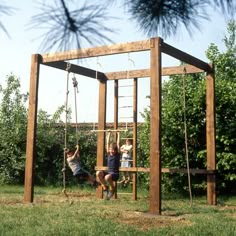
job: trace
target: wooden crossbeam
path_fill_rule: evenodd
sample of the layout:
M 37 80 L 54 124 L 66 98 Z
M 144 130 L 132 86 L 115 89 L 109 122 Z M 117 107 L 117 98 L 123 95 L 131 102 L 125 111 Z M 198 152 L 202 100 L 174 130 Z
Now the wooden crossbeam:
M 88 58 L 101 56 L 118 54 L 125 53 L 142 51 L 146 51 L 150 49 L 150 40 L 145 40 L 141 41 L 131 42 L 125 43 L 112 45 L 96 47 L 92 48 L 82 49 L 73 50 L 61 52 L 44 54 L 42 55 L 43 63 L 51 62 L 56 61 L 72 60 L 77 59 Z
M 129 168 L 124 167 L 120 167 L 119 170 L 121 172 L 150 172 L 150 168 L 140 167 L 127 167 Z M 187 169 L 179 168 L 162 168 L 161 171 L 163 173 L 188 173 L 188 171 Z M 195 174 L 214 174 L 217 172 L 213 170 L 199 169 L 190 169 L 190 173 L 194 175 Z M 95 170 L 106 170 L 109 169 L 105 166 L 97 166 L 96 165 Z
M 143 78 L 150 77 L 150 70 L 148 69 L 140 69 L 138 70 L 130 70 L 129 73 L 129 77 L 127 77 L 127 71 L 113 72 L 109 72 L 105 73 L 106 76 L 108 80 L 130 79 L 135 78 Z M 174 75 L 201 73 L 205 71 L 203 70 L 191 65 L 186 65 L 184 66 L 165 67 L 162 68 L 162 76 L 167 76 Z M 185 71 L 184 69 L 185 67 Z
M 69 72 L 77 74 L 91 78 L 97 79 L 98 78 L 104 80 L 106 79 L 106 77 L 104 73 L 94 70 L 84 67 L 70 63 L 69 62 L 70 66 Z M 68 63 L 63 61 L 55 61 L 57 62 L 53 62 L 41 63 L 44 65 L 49 66 L 54 68 L 59 69 L 66 71 L 66 70 Z
M 211 66 L 207 63 L 186 53 L 178 49 L 163 42 L 162 41 L 161 50 L 162 52 L 171 56 L 175 58 L 180 60 L 181 61 L 186 63 L 197 67 L 207 72 L 212 72 L 212 70 Z
M 132 70 L 129 71 L 129 78 L 127 78 L 127 71 L 113 72 L 109 72 L 105 73 L 88 68 L 77 65 L 70 63 L 70 68 L 69 72 L 96 79 L 97 78 L 105 80 L 105 79 L 112 80 L 126 79 L 150 77 L 150 70 L 148 69 Z M 186 74 L 201 73 L 205 71 L 203 70 L 191 65 L 187 65 L 185 66 L 163 67 L 162 70 L 162 76 L 176 75 L 179 74 Z M 41 63 L 44 65 L 52 67 L 57 69 L 66 70 L 68 63 L 63 61 L 55 61 L 57 62 L 53 62 Z

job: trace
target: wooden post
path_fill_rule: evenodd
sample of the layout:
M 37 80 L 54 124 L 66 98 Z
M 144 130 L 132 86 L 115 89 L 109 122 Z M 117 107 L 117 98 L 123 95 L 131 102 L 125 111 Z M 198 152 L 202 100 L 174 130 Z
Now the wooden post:
M 117 130 L 118 128 L 118 88 L 119 82 L 118 80 L 114 80 L 114 130 Z M 116 142 L 117 138 L 117 134 L 115 131 L 114 136 L 114 142 Z
M 31 70 L 30 81 L 29 104 L 28 118 L 27 133 L 27 137 L 26 158 L 25 171 L 24 194 L 24 201 L 27 202 L 33 202 L 34 186 L 33 180 L 34 178 L 34 169 L 35 155 L 36 139 L 37 117 L 38 94 L 39 72 L 40 65 L 41 59 L 41 55 L 37 54 L 33 54 L 31 58 Z
M 137 167 L 137 110 L 138 96 L 137 98 L 138 83 L 137 78 L 134 78 L 133 81 L 133 167 Z M 133 173 L 133 200 L 137 200 L 137 173 Z
M 150 191 L 149 189 L 150 195 L 150 213 L 161 214 L 161 48 L 162 38 L 151 38 L 150 41 L 150 64 L 151 62 L 150 69 L 150 97 L 151 101 L 150 102 Z
M 99 80 L 99 100 L 98 119 L 98 130 L 105 130 L 106 118 L 106 107 L 107 81 L 102 79 L 103 80 Z M 97 151 L 97 166 L 102 166 L 104 165 L 105 147 L 105 132 L 98 132 Z M 98 198 L 102 198 L 103 196 L 102 188 L 103 187 L 99 186 L 96 191 L 96 195 Z
M 207 155 L 207 170 L 211 170 L 215 171 L 216 169 L 216 161 L 215 140 L 215 84 L 214 73 L 208 73 L 206 79 L 206 123 Z M 214 174 L 208 174 L 207 177 L 207 203 L 211 205 L 215 205 L 217 204 L 216 195 L 216 175 Z
M 119 105 L 118 100 L 118 87 L 119 83 L 118 80 L 115 80 L 114 83 L 114 129 L 117 130 L 118 128 L 118 103 Z M 115 196 L 114 194 L 113 198 L 117 199 L 117 183 L 118 182 L 114 181 L 115 187 Z M 114 142 L 118 141 L 117 140 L 117 132 L 114 132 Z

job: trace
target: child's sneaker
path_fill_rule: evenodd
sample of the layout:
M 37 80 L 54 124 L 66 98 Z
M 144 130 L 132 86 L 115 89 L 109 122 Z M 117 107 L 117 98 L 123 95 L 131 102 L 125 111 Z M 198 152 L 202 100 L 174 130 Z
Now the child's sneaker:
M 109 200 L 108 194 L 108 190 L 106 189 L 104 190 L 103 191 L 103 199 L 105 200 Z
M 111 199 L 113 196 L 115 192 L 115 190 L 110 190 L 108 194 L 108 199 Z

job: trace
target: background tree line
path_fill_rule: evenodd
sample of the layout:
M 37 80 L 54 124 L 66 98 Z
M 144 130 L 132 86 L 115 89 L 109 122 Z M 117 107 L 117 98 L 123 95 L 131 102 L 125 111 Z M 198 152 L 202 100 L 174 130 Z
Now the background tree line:
M 221 53 L 216 45 L 210 45 L 206 53 L 209 59 L 215 64 L 216 98 L 216 145 L 218 190 L 222 193 L 234 192 L 236 188 L 236 112 L 236 23 L 233 21 L 228 24 L 228 34 L 224 39 L 226 50 Z M 0 112 L 0 184 L 23 184 L 26 146 L 27 110 L 28 94 L 21 93 L 19 79 L 11 73 L 6 79 L 6 87 L 0 86 L 0 93 L 1 99 Z M 51 115 L 42 110 L 38 111 L 37 141 L 35 171 L 35 184 L 47 184 L 62 185 L 62 177 L 64 138 L 64 121 L 60 119 L 65 107 L 61 106 Z M 169 80 L 163 82 L 162 89 L 162 95 L 163 101 L 162 106 L 162 167 L 186 168 L 186 162 L 184 144 L 183 93 L 182 76 L 171 76 Z M 206 168 L 206 91 L 205 74 L 186 75 L 186 116 L 187 120 L 190 167 L 202 169 Z M 87 132 L 88 127 L 80 128 L 79 141 L 81 152 L 81 158 L 86 169 L 93 173 L 96 162 L 96 134 Z M 145 121 L 138 129 L 138 166 L 149 167 L 150 112 L 148 106 L 142 114 Z M 162 188 L 163 192 L 171 192 L 176 191 L 184 193 L 188 190 L 186 174 L 163 174 L 163 183 Z M 195 193 L 205 191 L 206 185 L 206 177 L 200 175 L 192 176 L 192 189 Z M 68 127 L 68 146 L 73 149 L 75 145 L 75 131 L 73 127 Z M 148 174 L 138 173 L 139 185 L 148 187 L 149 179 Z M 73 182 L 71 174 L 67 168 L 68 182 Z

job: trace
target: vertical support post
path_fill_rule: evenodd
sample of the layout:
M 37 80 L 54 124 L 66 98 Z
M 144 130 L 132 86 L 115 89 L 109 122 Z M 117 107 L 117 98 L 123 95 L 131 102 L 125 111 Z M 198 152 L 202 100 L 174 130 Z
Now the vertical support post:
M 118 128 L 118 87 L 119 83 L 118 80 L 114 80 L 114 129 L 117 130 Z M 114 141 L 118 140 L 117 139 L 117 134 L 115 131 L 114 136 Z
M 98 130 L 105 130 L 106 118 L 106 103 L 107 85 L 107 81 L 103 79 L 99 79 L 99 77 L 98 76 L 99 84 L 99 99 L 98 118 Z M 105 132 L 98 132 L 97 149 L 97 166 L 104 166 L 105 146 Z M 103 187 L 99 186 L 96 191 L 96 195 L 98 198 L 102 198 L 102 188 Z
M 151 38 L 150 41 L 150 92 L 151 101 L 150 102 L 150 191 L 149 189 L 150 197 L 150 213 L 161 214 L 161 50 L 162 38 Z
M 208 73 L 206 79 L 206 132 L 207 138 L 206 136 L 207 142 L 207 170 L 216 170 L 216 161 L 215 140 L 215 84 L 214 73 L 212 72 L 213 73 Z M 216 175 L 214 174 L 208 174 L 207 177 L 207 203 L 211 205 L 215 205 L 217 204 L 216 195 Z
M 26 157 L 25 170 L 24 193 L 24 201 L 27 202 L 33 202 L 34 186 L 34 170 L 35 154 L 36 140 L 37 118 L 38 95 L 39 74 L 39 70 L 41 61 L 41 55 L 37 54 L 33 54 L 31 58 L 31 68 L 30 81 L 29 104 L 28 118 L 27 131 Z
M 133 81 L 133 167 L 137 167 L 137 107 L 138 99 L 137 94 L 138 86 L 138 82 L 137 78 L 134 78 Z M 135 173 L 133 173 L 133 200 L 137 200 L 137 172 Z
M 118 87 L 119 83 L 118 80 L 114 80 L 114 129 L 117 130 L 118 128 L 118 103 L 119 105 L 118 100 Z M 116 143 L 117 137 L 117 132 L 115 132 L 114 135 L 114 140 Z M 115 186 L 116 191 L 115 192 L 114 198 L 117 199 L 117 186 Z M 117 184 L 115 180 L 115 185 Z

